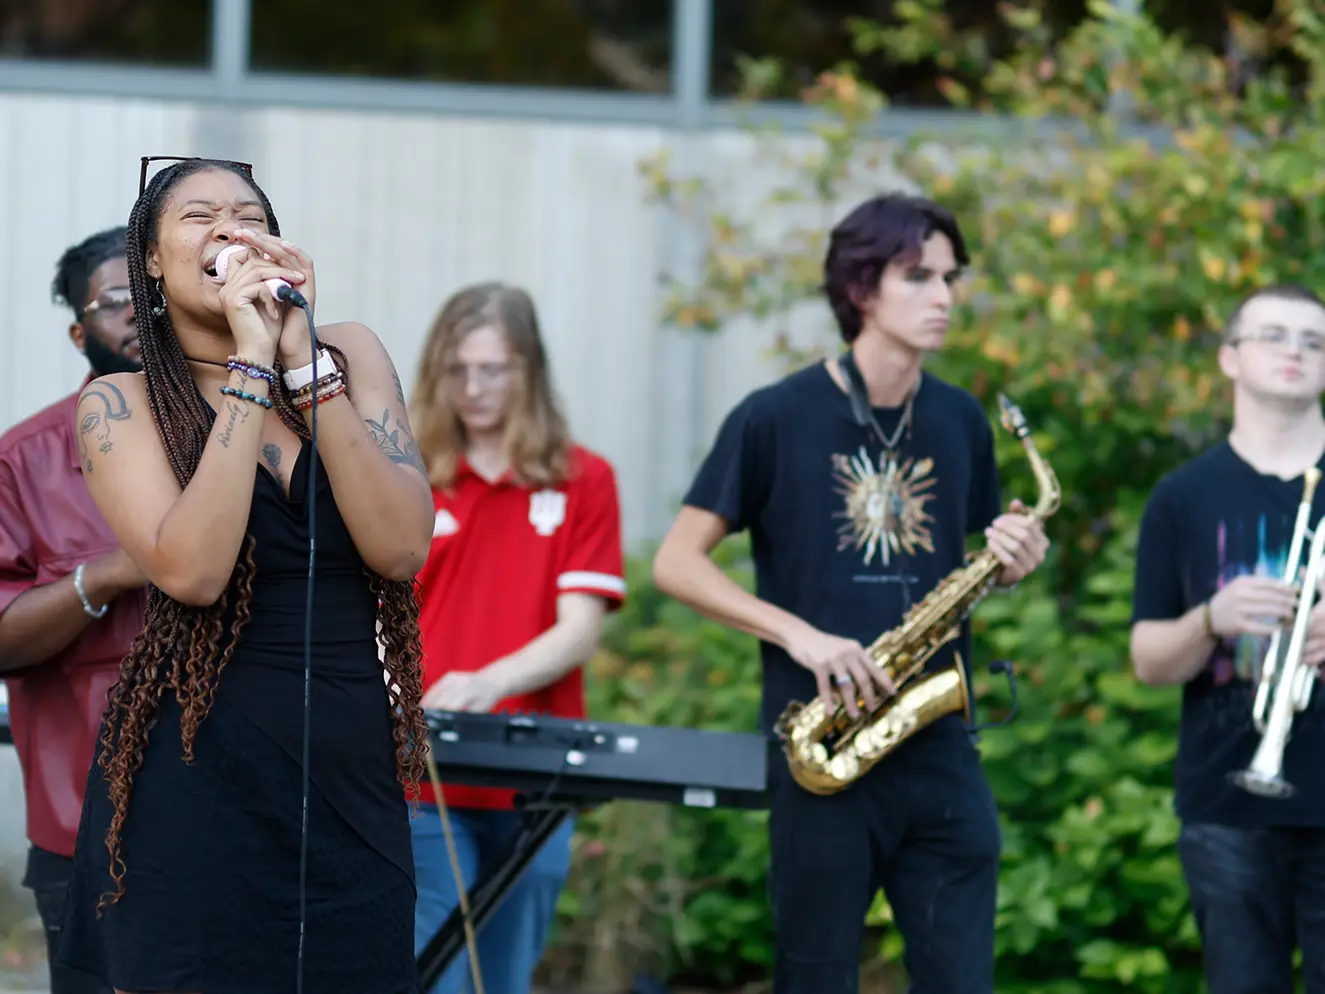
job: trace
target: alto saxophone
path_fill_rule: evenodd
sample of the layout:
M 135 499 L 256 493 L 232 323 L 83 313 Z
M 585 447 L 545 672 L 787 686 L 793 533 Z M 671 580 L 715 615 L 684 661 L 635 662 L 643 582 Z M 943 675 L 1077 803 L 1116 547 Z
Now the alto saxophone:
M 862 698 L 856 698 L 860 714 L 854 719 L 834 700 L 817 697 L 808 704 L 792 701 L 780 716 L 777 727 L 793 778 L 805 789 L 820 796 L 839 792 L 855 782 L 904 741 L 940 718 L 961 711 L 969 721 L 971 695 L 960 655 L 947 667 L 917 679 L 938 649 L 959 635 L 963 621 L 992 588 L 1002 564 L 986 546 L 941 581 L 922 601 L 910 609 L 899 626 L 884 633 L 866 650 L 892 681 L 897 693 L 869 713 Z M 1040 499 L 1028 515 L 1043 522 L 1058 509 L 1061 495 L 1056 475 L 1035 445 L 1021 410 L 1000 393 L 1001 424 L 1022 443 L 1037 482 Z

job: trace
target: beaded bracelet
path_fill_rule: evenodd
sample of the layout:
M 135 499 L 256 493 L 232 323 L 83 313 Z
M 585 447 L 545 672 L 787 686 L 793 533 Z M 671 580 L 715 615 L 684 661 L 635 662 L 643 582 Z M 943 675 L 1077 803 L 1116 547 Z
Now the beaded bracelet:
M 239 390 L 225 385 L 220 388 L 220 392 L 224 395 L 234 396 L 238 399 L 255 403 L 268 409 L 272 408 L 272 401 L 266 397 L 262 397 L 247 391 Z
M 276 384 L 276 371 L 270 367 L 254 363 L 238 355 L 231 355 L 227 362 L 227 369 L 233 371 L 241 371 L 252 377 L 266 380 L 273 389 Z
M 339 394 L 344 392 L 344 387 L 339 384 L 319 393 L 316 398 L 316 404 L 320 404 Z M 315 405 L 315 401 L 311 398 L 301 400 L 293 403 L 293 405 L 298 412 L 302 413 L 312 409 Z
M 308 410 L 317 404 L 321 404 L 333 397 L 345 392 L 346 388 L 343 378 L 319 387 L 315 401 L 311 395 L 294 401 L 295 409 L 301 411 Z
M 296 404 L 305 401 L 311 401 L 315 391 L 322 391 L 333 384 L 344 382 L 343 374 L 333 367 L 331 372 L 321 375 L 316 382 L 311 382 L 292 392 L 291 397 Z
M 343 379 L 338 378 L 325 382 L 319 382 L 316 392 L 316 396 L 310 391 L 294 398 L 292 403 L 296 409 L 301 411 L 311 409 L 315 404 L 320 404 L 341 393 L 345 392 L 346 386 Z

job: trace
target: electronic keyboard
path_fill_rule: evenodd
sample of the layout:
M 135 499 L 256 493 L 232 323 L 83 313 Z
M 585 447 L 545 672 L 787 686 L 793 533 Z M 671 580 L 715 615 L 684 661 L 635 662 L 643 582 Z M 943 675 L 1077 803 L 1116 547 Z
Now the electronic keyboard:
M 482 714 L 429 711 L 426 715 L 439 774 L 443 782 L 513 789 L 544 802 L 630 799 L 697 807 L 766 808 L 767 773 L 771 741 L 760 735 L 663 726 L 643 726 L 532 715 Z
M 426 711 L 433 753 L 441 782 L 515 789 L 525 814 L 525 828 L 475 882 L 469 893 L 471 921 L 476 931 L 484 925 L 547 840 L 573 814 L 611 799 L 630 799 L 704 808 L 727 807 L 759 809 L 768 807 L 768 764 L 779 744 L 761 735 L 663 726 L 644 726 L 533 715 L 480 714 Z M 417 956 L 421 987 L 427 990 L 464 949 L 464 921 L 458 906 Z

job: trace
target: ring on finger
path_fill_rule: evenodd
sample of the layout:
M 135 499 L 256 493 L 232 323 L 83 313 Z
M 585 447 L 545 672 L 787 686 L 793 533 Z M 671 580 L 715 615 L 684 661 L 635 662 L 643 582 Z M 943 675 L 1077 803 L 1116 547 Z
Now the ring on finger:
M 850 686 L 853 682 L 853 678 L 848 674 L 838 674 L 834 676 L 834 682 L 839 686 Z

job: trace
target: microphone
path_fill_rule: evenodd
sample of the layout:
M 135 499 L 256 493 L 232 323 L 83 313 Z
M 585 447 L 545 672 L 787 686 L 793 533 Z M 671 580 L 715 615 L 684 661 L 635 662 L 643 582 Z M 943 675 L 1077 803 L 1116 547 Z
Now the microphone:
M 278 300 L 288 302 L 300 307 L 308 306 L 305 298 L 286 281 L 279 278 L 271 278 L 263 281 L 274 297 Z M 250 246 L 239 244 L 231 244 L 222 249 L 215 260 L 216 278 L 220 283 L 225 283 L 227 279 L 229 258 L 234 254 L 250 250 Z

